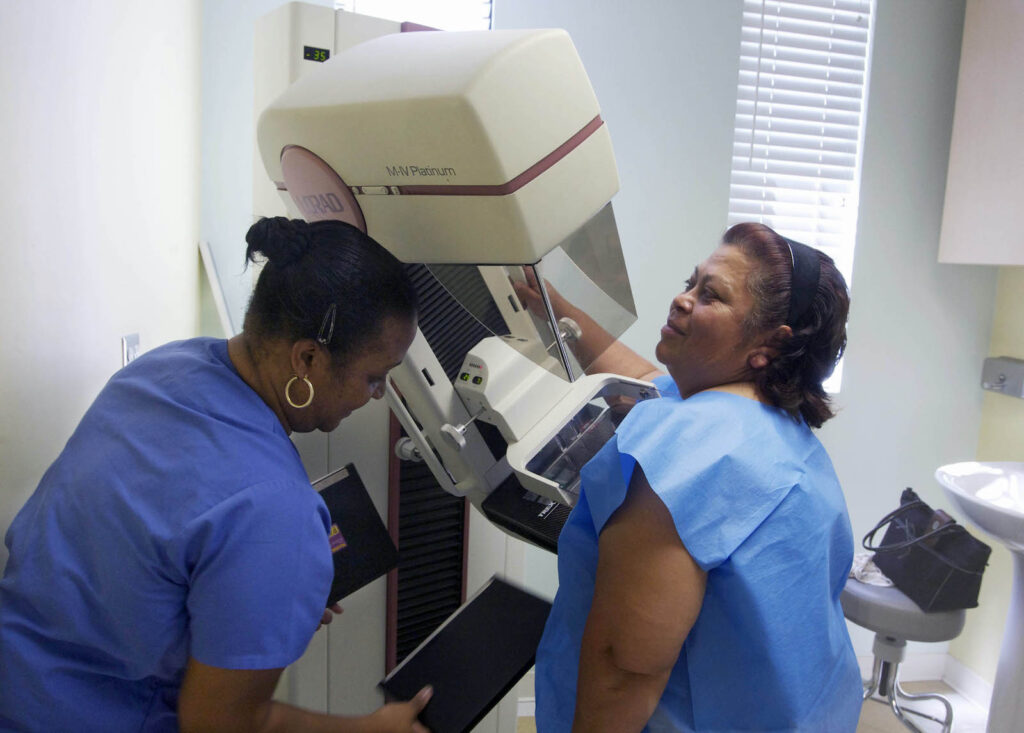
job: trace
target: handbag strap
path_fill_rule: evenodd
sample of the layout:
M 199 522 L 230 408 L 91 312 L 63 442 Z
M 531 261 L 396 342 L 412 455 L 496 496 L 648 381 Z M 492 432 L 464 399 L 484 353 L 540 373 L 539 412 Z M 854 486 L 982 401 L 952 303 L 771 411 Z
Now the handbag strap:
M 883 517 L 876 526 L 865 535 L 861 543 L 864 549 L 875 552 L 890 552 L 908 548 L 949 531 L 964 531 L 963 527 L 954 522 L 942 525 L 931 531 L 914 538 L 897 543 L 874 546 L 870 544 L 873 540 L 876 533 L 882 528 L 911 509 L 923 506 L 929 508 L 925 502 L 918 500 L 905 504 Z
M 874 528 L 867 533 L 862 540 L 862 546 L 866 549 L 871 550 L 875 550 L 869 543 L 877 532 L 894 519 L 904 514 L 908 510 L 922 505 L 926 506 L 923 501 L 916 500 L 902 505 L 896 509 L 887 514 L 876 524 Z

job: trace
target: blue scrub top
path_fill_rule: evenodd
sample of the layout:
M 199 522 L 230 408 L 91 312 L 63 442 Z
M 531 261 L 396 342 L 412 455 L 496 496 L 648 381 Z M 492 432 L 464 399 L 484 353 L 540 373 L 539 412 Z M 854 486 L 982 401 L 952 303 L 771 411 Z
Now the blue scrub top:
M 167 344 L 140 357 L 111 378 L 9 529 L 5 542 L 11 554 L 0 587 L 0 731 L 177 731 L 176 702 L 188 655 L 210 666 L 238 669 L 280 669 L 302 655 L 322 615 L 333 572 L 328 536 L 328 510 L 310 484 L 297 452 L 274 413 L 241 378 L 229 360 L 225 340 L 199 339 Z
M 808 427 L 782 411 L 734 394 L 707 391 L 683 400 L 669 376 L 655 381 L 664 396 L 638 404 L 582 473 L 581 498 L 562 531 L 558 546 L 559 587 L 536 659 L 537 720 L 539 733 L 570 732 L 575 704 L 580 644 L 592 600 L 601 528 L 623 501 L 636 464 L 640 464 L 651 487 L 668 507 L 685 548 L 708 576 L 703 606 L 689 634 L 647 731 L 760 731 L 853 732 L 856 728 L 861 705 L 861 680 L 839 600 L 852 561 L 853 539 L 842 493 L 827 453 Z

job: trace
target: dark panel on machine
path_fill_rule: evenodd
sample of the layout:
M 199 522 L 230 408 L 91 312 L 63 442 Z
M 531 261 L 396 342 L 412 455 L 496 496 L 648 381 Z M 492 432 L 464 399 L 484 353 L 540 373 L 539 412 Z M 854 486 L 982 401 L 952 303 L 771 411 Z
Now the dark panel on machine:
M 420 316 L 419 327 L 450 381 L 455 380 L 467 351 L 484 338 L 493 334 L 506 335 L 509 331 L 476 267 L 441 265 L 407 265 L 407 270 L 414 281 L 420 300 Z
M 466 501 L 441 490 L 424 463 L 403 462 L 401 466 L 399 510 L 399 553 L 395 652 L 397 664 L 455 610 L 461 605 L 463 597 L 464 546 Z
M 481 507 L 490 521 L 531 542 L 541 548 L 557 554 L 557 546 L 559 535 L 571 511 L 571 507 L 551 502 L 528 491 L 522 487 L 517 477 L 513 473 L 484 500 Z
M 464 597 L 466 502 L 442 490 L 424 463 L 401 462 L 399 473 L 398 541 L 400 554 L 396 588 L 396 605 L 393 647 L 397 664 L 462 604 Z M 420 299 L 419 326 L 450 381 L 456 377 L 468 350 L 491 333 L 508 333 L 507 328 L 476 267 L 432 266 L 434 273 L 423 265 L 406 265 Z M 499 456 L 504 454 L 505 445 L 490 446 Z M 473 309 L 472 314 L 460 304 L 460 300 Z

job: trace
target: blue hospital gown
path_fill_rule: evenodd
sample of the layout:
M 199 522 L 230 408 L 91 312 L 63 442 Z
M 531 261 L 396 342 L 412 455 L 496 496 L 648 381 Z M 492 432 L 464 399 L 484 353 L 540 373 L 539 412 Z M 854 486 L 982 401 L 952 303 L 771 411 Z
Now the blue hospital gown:
M 333 573 L 326 506 L 311 486 L 296 451 L 275 414 L 240 377 L 229 360 L 225 340 L 197 339 L 157 347 L 112 376 L 7 532 L 6 541 L 11 553 L 0 587 L 0 731 L 177 731 L 176 705 L 183 669 L 190 655 L 207 665 L 235 669 L 283 668 L 302 655 L 321 618 Z
M 791 731 L 853 733 L 861 706 L 861 679 L 838 598 L 852 563 L 853 539 L 842 493 L 827 453 L 807 426 L 779 410 L 731 393 L 708 391 L 683 400 L 668 376 L 656 381 L 664 396 L 636 405 L 612 438 L 583 470 L 581 498 L 563 529 L 558 547 L 559 589 L 537 654 L 536 675 L 538 733 L 562 733 L 572 729 L 580 644 L 593 593 L 600 530 L 623 501 L 636 463 L 669 510 L 685 547 L 708 576 L 705 599 L 646 731 L 756 731 L 760 733 Z

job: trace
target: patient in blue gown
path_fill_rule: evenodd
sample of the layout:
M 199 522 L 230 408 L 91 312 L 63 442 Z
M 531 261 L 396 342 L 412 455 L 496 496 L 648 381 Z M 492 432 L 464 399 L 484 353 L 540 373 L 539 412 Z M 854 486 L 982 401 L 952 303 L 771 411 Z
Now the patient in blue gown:
M 855 731 L 861 704 L 860 677 L 838 598 L 852 562 L 853 541 L 843 495 L 828 455 L 812 431 L 834 415 L 823 385 L 845 348 L 849 299 L 846 284 L 829 257 L 758 224 L 738 224 L 727 231 L 720 246 L 697 268 L 672 302 L 655 352 L 667 375 L 617 341 L 589 368 L 653 380 L 663 396 L 637 404 L 618 427 L 615 435 L 582 471 L 581 496 L 558 540 L 559 590 L 536 658 L 537 725 L 540 733 L 627 731 Z M 581 342 L 604 337 L 592 321 L 554 293 L 556 313 L 572 317 L 584 328 Z M 537 293 L 520 285 L 520 294 L 528 305 Z

